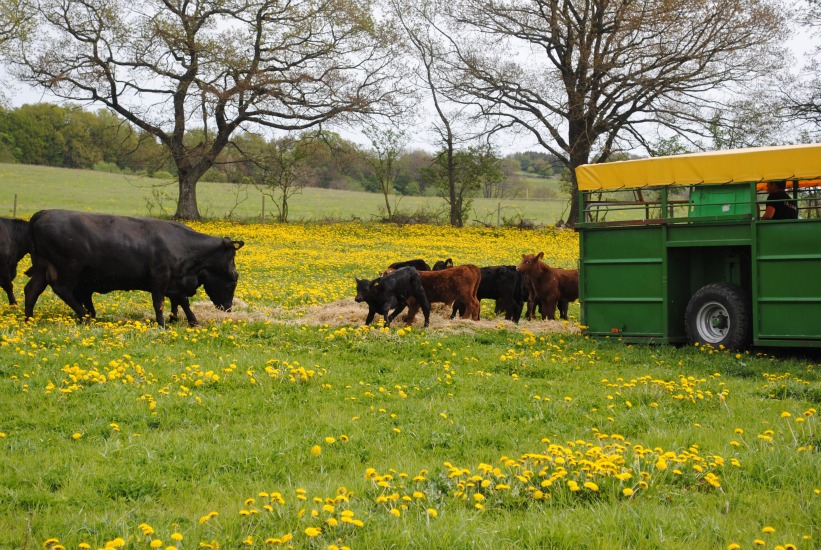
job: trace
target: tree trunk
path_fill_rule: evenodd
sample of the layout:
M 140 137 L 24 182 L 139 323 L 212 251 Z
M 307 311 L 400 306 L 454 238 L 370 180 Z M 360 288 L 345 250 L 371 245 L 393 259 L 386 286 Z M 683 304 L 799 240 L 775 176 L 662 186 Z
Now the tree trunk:
M 386 209 L 388 222 L 391 222 L 393 219 L 392 209 L 391 208 L 389 199 L 390 187 L 389 183 L 383 182 L 382 185 L 383 194 L 385 202 Z
M 570 134 L 570 141 L 573 145 L 573 149 L 569 156 L 570 181 L 571 185 L 570 211 L 565 222 L 567 227 L 575 228 L 579 221 L 579 217 L 578 184 L 575 169 L 580 166 L 589 163 L 590 153 L 592 146 L 574 135 L 573 128 L 571 125 Z
M 198 210 L 196 194 L 197 177 L 190 173 L 181 171 L 178 176 L 179 182 L 179 195 L 177 209 L 174 217 L 178 219 L 189 220 L 200 220 L 200 214 Z
M 447 148 L 447 169 L 449 196 L 450 212 L 450 222 L 453 227 L 462 227 L 460 204 L 457 203 L 455 169 L 453 155 L 453 144 L 451 139 L 449 138 Z

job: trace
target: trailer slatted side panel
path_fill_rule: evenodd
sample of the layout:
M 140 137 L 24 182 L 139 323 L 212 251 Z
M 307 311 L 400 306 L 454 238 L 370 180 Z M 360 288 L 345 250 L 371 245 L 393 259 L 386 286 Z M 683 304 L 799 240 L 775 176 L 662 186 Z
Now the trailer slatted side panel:
M 666 270 L 663 227 L 610 228 L 604 231 L 592 229 L 584 231 L 581 235 L 581 271 L 583 275 L 580 288 L 583 320 L 590 334 L 621 336 L 630 339 L 664 341 L 667 303 L 665 298 Z
M 756 341 L 763 344 L 772 339 L 809 340 L 821 341 L 821 219 L 806 220 L 792 220 L 763 222 L 756 224 L 757 253 L 755 263 L 757 291 L 754 295 L 757 326 L 755 337 Z

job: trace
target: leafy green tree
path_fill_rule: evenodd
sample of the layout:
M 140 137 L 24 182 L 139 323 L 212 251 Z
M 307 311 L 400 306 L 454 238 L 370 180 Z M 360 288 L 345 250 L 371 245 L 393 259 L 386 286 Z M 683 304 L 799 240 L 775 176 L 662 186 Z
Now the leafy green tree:
M 278 222 L 283 223 L 288 223 L 289 207 L 289 201 L 295 195 L 300 194 L 314 173 L 312 163 L 313 156 L 309 144 L 310 138 L 302 140 L 294 137 L 283 137 L 269 143 L 264 152 L 264 156 L 258 159 L 263 172 L 261 180 L 255 184 L 262 194 L 270 198 L 278 211 Z
M 384 129 L 376 127 L 370 127 L 363 132 L 371 143 L 371 150 L 363 152 L 363 157 L 371 169 L 372 179 L 375 186 L 383 196 L 388 222 L 392 221 L 394 213 L 398 206 L 399 197 L 392 206 L 390 198 L 399 170 L 399 164 L 398 160 L 407 141 L 406 133 L 389 127 Z
M 405 195 L 419 195 L 425 193 L 425 186 L 421 178 L 422 170 L 431 164 L 432 160 L 431 154 L 423 150 L 414 150 L 404 153 L 398 160 L 398 174 L 395 184 L 397 191 Z
M 503 178 L 500 161 L 485 144 L 457 151 L 449 158 L 446 151 L 440 151 L 434 158 L 433 164 L 423 171 L 423 178 L 438 189 L 439 193 L 449 207 L 451 212 L 455 211 L 457 215 L 454 226 L 462 227 L 466 221 L 474 199 L 484 185 Z

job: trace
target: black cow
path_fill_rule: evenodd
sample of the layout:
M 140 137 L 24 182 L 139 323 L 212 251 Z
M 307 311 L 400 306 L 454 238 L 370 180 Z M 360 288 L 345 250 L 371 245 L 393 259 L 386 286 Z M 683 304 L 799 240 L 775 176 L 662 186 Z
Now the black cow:
M 432 271 L 439 271 L 444 269 L 451 268 L 454 266 L 452 259 L 450 258 L 443 261 L 441 260 L 435 262 Z
M 182 224 L 170 221 L 58 210 L 45 210 L 37 213 L 30 220 L 31 255 L 32 259 L 31 279 L 25 288 L 25 318 L 31 318 L 35 304 L 47 285 L 82 319 L 92 312 L 91 296 L 92 292 L 105 293 L 116 290 L 141 290 L 151 292 L 157 323 L 164 327 L 162 311 L 165 295 L 181 303 L 193 294 L 200 282 L 200 273 L 207 272 L 210 281 L 205 290 L 216 306 L 223 309 L 230 309 L 238 277 L 234 262 L 235 253 L 245 243 L 198 233 Z
M 413 267 L 419 271 L 430 271 L 431 269 L 429 265 L 425 261 L 421 259 L 414 259 L 412 260 L 402 261 L 393 263 L 387 267 L 389 269 L 393 269 L 395 270 L 404 267 Z
M 0 285 L 7 295 L 9 303 L 14 306 L 17 302 L 13 292 L 13 281 L 16 276 L 18 263 L 29 251 L 30 247 L 29 236 L 29 223 L 23 220 L 0 218 Z
M 491 299 L 496 300 L 495 309 L 496 314 L 504 312 L 506 320 L 511 320 L 515 323 L 519 322 L 527 294 L 524 284 L 523 274 L 517 271 L 515 266 L 492 266 L 480 268 L 481 278 L 477 293 L 478 300 Z M 462 302 L 458 300 L 454 302 L 451 318 L 454 318 L 457 312 L 464 316 L 465 306 Z
M 412 297 L 417 301 L 423 312 L 425 320 L 424 324 L 425 328 L 429 325 L 430 305 L 423 289 L 420 274 L 414 267 L 402 267 L 388 274 L 373 280 L 356 279 L 357 295 L 354 301 L 368 303 L 369 310 L 366 320 L 366 325 L 370 324 L 377 313 L 383 315 L 385 320 L 385 326 L 389 326 L 393 319 L 405 309 L 407 298 Z M 391 308 L 395 308 L 392 313 L 388 313 Z

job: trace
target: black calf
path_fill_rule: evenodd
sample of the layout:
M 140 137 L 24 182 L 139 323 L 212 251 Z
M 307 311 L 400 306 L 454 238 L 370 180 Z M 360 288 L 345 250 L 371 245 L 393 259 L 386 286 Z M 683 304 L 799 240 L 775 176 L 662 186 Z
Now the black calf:
M 377 312 L 385 317 L 385 325 L 389 326 L 393 319 L 405 309 L 407 298 L 412 297 L 417 301 L 423 312 L 425 320 L 424 324 L 425 328 L 429 325 L 430 305 L 423 289 L 420 274 L 414 267 L 402 267 L 391 273 L 373 280 L 356 280 L 357 291 L 356 302 L 364 302 L 368 304 L 369 310 L 366 320 L 366 325 L 370 324 Z M 391 308 L 395 308 L 392 313 L 388 313 Z
M 493 266 L 480 268 L 481 274 L 481 279 L 477 294 L 478 299 L 496 299 L 495 312 L 498 314 L 504 312 L 506 320 L 511 320 L 515 323 L 519 322 L 524 302 L 527 296 L 524 286 L 522 274 L 516 270 L 516 266 Z M 455 318 L 457 311 L 462 315 L 466 306 L 457 300 L 454 304 L 451 318 Z

